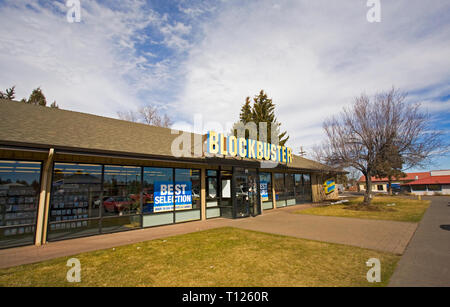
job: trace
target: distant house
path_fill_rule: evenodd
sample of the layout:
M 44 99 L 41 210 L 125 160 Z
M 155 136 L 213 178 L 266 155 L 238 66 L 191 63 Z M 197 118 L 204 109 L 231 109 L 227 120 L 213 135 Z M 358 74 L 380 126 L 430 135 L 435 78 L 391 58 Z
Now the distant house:
M 430 176 L 410 182 L 402 184 L 402 188 L 406 188 L 410 193 L 417 195 L 422 195 L 445 194 L 450 194 L 450 170 L 439 170 L 437 171 L 431 171 Z
M 450 170 L 438 170 L 436 171 L 424 172 L 406 173 L 406 176 L 402 178 L 392 180 L 392 189 L 398 191 L 400 190 L 409 192 L 418 195 L 431 195 L 437 193 L 446 194 L 450 194 Z M 381 178 L 372 177 L 372 192 L 387 193 L 388 189 L 388 178 Z M 365 180 L 365 176 L 362 176 L 358 181 L 358 185 L 359 191 L 366 191 Z

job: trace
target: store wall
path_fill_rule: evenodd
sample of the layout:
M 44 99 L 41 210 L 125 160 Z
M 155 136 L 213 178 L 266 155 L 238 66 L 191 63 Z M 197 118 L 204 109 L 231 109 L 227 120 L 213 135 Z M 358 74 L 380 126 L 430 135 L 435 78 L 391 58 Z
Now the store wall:
M 313 202 L 319 202 L 327 200 L 337 200 L 339 197 L 338 190 L 336 184 L 334 191 L 330 193 L 326 193 L 326 190 L 324 186 L 324 183 L 329 180 L 335 180 L 335 178 L 330 175 L 314 174 L 311 176 L 312 186 L 313 198 Z

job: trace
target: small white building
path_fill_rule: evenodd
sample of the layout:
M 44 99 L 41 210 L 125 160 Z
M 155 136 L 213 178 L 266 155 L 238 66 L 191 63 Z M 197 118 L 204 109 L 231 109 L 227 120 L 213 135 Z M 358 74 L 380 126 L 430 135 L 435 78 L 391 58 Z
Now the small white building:
M 402 185 L 418 180 L 429 177 L 431 172 L 416 172 L 414 173 L 406 173 L 406 176 L 398 179 L 398 180 L 394 178 L 392 181 L 392 186 L 393 190 L 401 190 Z M 372 185 L 372 192 L 377 193 L 388 193 L 388 185 L 389 183 L 388 178 L 383 178 L 371 177 Z M 362 176 L 358 181 L 358 187 L 359 191 L 366 191 L 365 176 Z
M 392 186 L 393 190 L 400 190 L 409 192 L 415 195 L 450 195 L 450 170 L 433 170 L 435 171 L 426 172 L 406 173 L 406 176 L 397 180 L 392 180 Z M 388 178 L 380 178 L 372 177 L 372 192 L 379 193 L 388 193 Z M 365 182 L 365 176 L 362 176 L 358 182 L 359 191 L 366 191 Z
M 415 195 L 450 195 L 450 170 L 440 170 L 436 171 L 431 171 L 430 176 L 425 178 L 410 182 L 402 185 L 402 187 L 407 187 L 410 192 Z

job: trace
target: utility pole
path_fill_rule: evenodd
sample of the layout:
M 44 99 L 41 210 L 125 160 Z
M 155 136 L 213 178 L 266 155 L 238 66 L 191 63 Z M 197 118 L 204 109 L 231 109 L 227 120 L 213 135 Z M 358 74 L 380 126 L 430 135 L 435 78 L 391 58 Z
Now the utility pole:
M 300 148 L 299 155 L 303 157 L 306 155 L 306 152 L 304 151 L 302 145 Z

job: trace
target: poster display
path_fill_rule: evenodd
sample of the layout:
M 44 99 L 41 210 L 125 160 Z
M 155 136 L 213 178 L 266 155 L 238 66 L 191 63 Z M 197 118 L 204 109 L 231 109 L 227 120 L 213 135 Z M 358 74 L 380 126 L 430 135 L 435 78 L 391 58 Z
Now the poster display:
M 268 189 L 268 182 L 264 181 L 260 181 L 260 185 L 261 201 L 267 201 L 269 200 Z
M 153 212 L 164 212 L 173 210 L 173 204 L 175 200 L 175 210 L 183 210 L 192 209 L 192 183 L 189 181 L 177 181 L 174 185 L 173 181 L 162 181 L 160 182 L 155 182 L 154 187 L 154 203 Z

